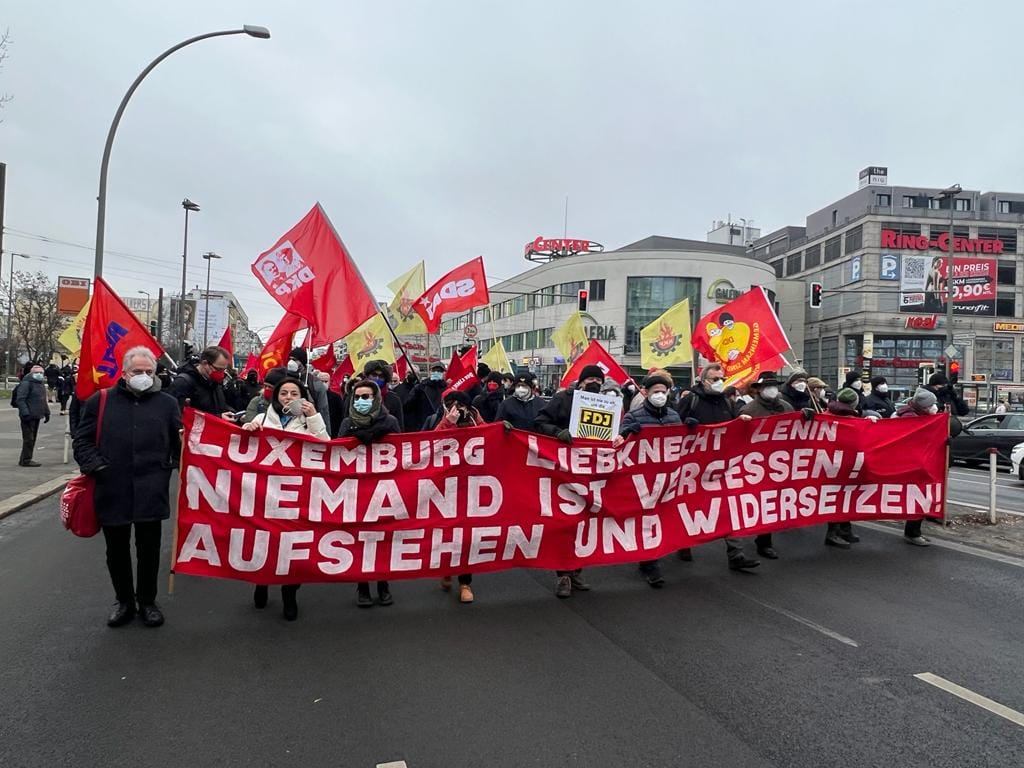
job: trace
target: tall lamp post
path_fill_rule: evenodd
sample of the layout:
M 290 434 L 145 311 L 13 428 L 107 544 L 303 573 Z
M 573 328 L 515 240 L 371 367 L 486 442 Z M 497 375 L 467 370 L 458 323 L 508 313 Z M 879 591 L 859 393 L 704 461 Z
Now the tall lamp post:
M 207 261 L 207 276 L 205 298 L 204 327 L 203 334 L 203 345 L 204 349 L 209 345 L 208 334 L 209 312 L 210 286 L 210 277 L 212 260 L 222 258 L 213 252 L 204 253 L 202 258 Z
M 171 47 L 151 62 L 135 79 L 125 94 L 118 108 L 108 131 L 101 164 L 98 197 L 97 226 L 94 265 L 94 274 L 97 278 L 102 275 L 107 181 L 107 175 L 112 145 L 120 120 L 129 101 L 137 88 L 148 74 L 162 61 L 180 49 L 196 42 L 215 37 L 242 34 L 261 39 L 270 39 L 270 31 L 264 27 L 251 25 L 245 25 L 240 29 L 217 31 L 196 36 L 185 40 Z
M 146 311 L 146 318 L 147 330 L 151 325 L 152 314 L 151 299 L 151 293 L 143 290 L 139 290 L 138 293 L 146 296 L 147 300 Z
M 10 271 L 8 295 L 7 338 L 7 359 L 8 371 L 10 375 L 14 375 L 15 371 L 15 349 L 14 340 L 12 334 L 12 324 L 15 299 L 13 286 L 14 258 L 19 257 L 26 259 L 31 258 L 25 254 L 7 252 L 10 257 Z
M 185 360 L 185 347 L 187 332 L 187 325 L 185 315 L 185 305 L 187 270 L 188 224 L 189 212 L 199 212 L 200 206 L 186 197 L 182 202 L 185 217 L 184 230 L 183 258 L 181 282 L 181 298 L 179 304 L 180 350 L 180 359 Z
M 941 191 L 940 198 L 948 201 L 949 207 L 949 226 L 948 257 L 946 275 L 946 329 L 945 340 L 947 349 L 953 345 L 954 297 L 955 297 L 954 280 L 955 249 L 954 242 L 954 222 L 955 200 L 957 196 L 962 191 L 962 187 L 957 183 Z M 949 356 L 944 350 L 943 357 L 947 359 L 946 371 L 949 371 Z

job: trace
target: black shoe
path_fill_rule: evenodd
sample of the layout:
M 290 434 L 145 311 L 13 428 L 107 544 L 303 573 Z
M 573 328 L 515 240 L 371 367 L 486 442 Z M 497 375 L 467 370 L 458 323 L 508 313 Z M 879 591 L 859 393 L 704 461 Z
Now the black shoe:
M 253 600 L 255 608 L 262 609 L 267 606 L 269 594 L 268 586 L 264 585 L 258 585 L 254 587 Z
M 851 544 L 857 543 L 861 540 L 859 536 L 854 533 L 850 532 L 840 532 L 839 537 Z
M 378 603 L 382 606 L 389 606 L 393 604 L 393 598 L 390 592 L 388 583 L 386 582 L 378 582 L 377 588 L 378 598 Z
M 750 558 L 745 555 L 742 555 L 737 557 L 729 559 L 728 564 L 730 569 L 735 570 L 750 570 L 760 566 L 760 561 Z
M 368 583 L 360 583 L 357 587 L 357 606 L 363 608 L 374 607 L 374 601 L 371 595 L 370 588 Z
M 665 580 L 658 566 L 653 566 L 644 573 L 646 579 L 649 586 L 653 588 L 658 589 L 664 586 Z
M 139 605 L 139 615 L 143 624 L 147 627 L 155 628 L 163 625 L 165 620 L 163 615 L 159 608 L 154 604 L 148 605 Z
M 297 590 L 282 588 L 283 608 L 283 616 L 286 621 L 295 621 L 298 616 L 298 611 L 296 591 Z
M 838 534 L 828 534 L 826 537 L 824 542 L 826 546 L 831 546 L 849 550 L 852 545 Z
M 28 461 L 22 462 L 21 461 L 19 465 L 23 467 L 41 467 L 41 463 L 31 460 Z
M 758 554 L 767 559 L 772 560 L 778 559 L 779 557 L 777 553 L 772 546 L 766 546 L 764 547 L 758 547 L 757 550 Z
M 134 604 L 132 603 L 117 602 L 107 621 L 107 626 L 113 628 L 123 626 L 129 623 L 134 619 L 136 612 Z
M 684 549 L 680 549 L 677 553 L 679 560 L 686 562 L 692 562 L 693 560 L 692 550 L 689 547 Z

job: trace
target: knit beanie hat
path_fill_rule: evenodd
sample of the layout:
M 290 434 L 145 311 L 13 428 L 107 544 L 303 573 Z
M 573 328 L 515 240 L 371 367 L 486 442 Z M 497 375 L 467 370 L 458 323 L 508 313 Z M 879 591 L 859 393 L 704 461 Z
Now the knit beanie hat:
M 925 412 L 938 402 L 935 394 L 929 390 L 924 388 L 918 388 L 912 397 L 910 405 L 917 412 L 921 413 Z
M 580 382 L 590 378 L 600 378 L 603 383 L 605 376 L 603 369 L 597 365 L 587 365 L 582 370 L 579 377 Z
M 859 397 L 856 391 L 847 387 L 840 390 L 837 394 L 837 400 L 848 405 L 854 405 L 858 403 Z
M 292 349 L 289 355 L 289 359 L 294 359 L 301 363 L 304 367 L 308 362 L 308 357 L 306 349 L 299 347 L 297 347 Z

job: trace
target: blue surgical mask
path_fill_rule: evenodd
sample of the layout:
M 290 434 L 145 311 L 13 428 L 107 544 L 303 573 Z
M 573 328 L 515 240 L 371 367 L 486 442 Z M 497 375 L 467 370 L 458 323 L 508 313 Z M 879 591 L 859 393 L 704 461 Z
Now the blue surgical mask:
M 429 375 L 431 381 L 443 381 L 443 372 L 437 371 L 431 371 Z
M 382 378 L 378 377 L 374 377 L 372 380 L 377 384 L 379 388 L 384 389 L 389 383 Z
M 359 413 L 364 415 L 370 412 L 373 406 L 373 401 L 365 399 L 358 399 L 353 402 L 354 409 Z
M 35 372 L 30 374 L 32 379 L 38 382 L 44 380 L 44 374 L 39 372 Z

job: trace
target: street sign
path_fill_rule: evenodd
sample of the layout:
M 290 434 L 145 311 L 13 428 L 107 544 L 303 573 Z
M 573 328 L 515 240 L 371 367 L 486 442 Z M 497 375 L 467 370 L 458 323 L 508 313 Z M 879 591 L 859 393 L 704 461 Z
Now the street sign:
M 466 339 L 475 339 L 478 335 L 478 327 L 474 324 L 467 324 L 464 330 L 464 335 Z
M 961 333 L 959 334 L 954 334 L 952 338 L 953 343 L 957 345 L 968 345 L 972 344 L 975 337 L 975 333 Z
M 955 346 L 951 344 L 944 349 L 944 353 L 947 358 L 956 358 L 959 354 L 959 349 Z

